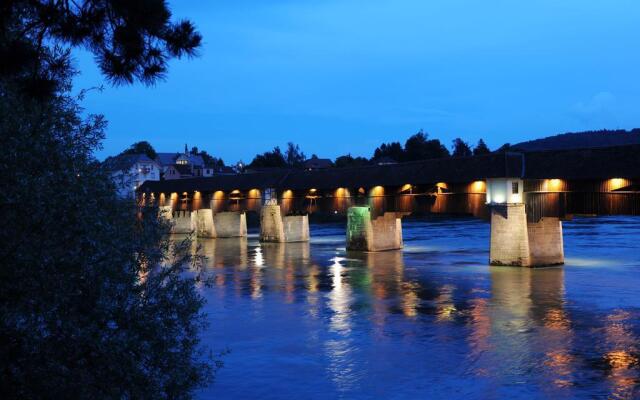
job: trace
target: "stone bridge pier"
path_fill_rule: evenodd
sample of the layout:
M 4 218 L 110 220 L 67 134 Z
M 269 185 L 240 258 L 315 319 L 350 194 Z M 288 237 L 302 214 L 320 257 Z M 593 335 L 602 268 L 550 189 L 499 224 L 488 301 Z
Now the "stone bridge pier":
M 217 233 L 214 222 L 214 215 L 212 209 L 200 209 L 194 212 L 196 215 L 196 229 L 197 237 L 208 238 L 217 238 Z
M 527 218 L 523 190 L 523 181 L 518 178 L 504 178 L 487 180 L 487 202 L 490 208 L 491 228 L 490 251 L 490 265 L 496 265 L 534 267 L 541 266 L 560 265 L 564 263 L 564 255 L 562 229 L 562 223 L 558 217 L 544 217 L 537 222 L 529 222 Z
M 359 207 L 349 207 L 347 215 L 346 250 L 375 252 L 380 251 L 401 249 L 403 246 L 401 218 L 394 212 L 386 212 L 381 216 L 372 219 L 370 208 L 358 206 Z
M 196 228 L 196 214 L 190 211 L 186 210 L 177 210 L 171 212 L 171 218 L 172 226 L 171 233 L 176 234 L 190 234 L 194 232 Z
M 194 211 L 182 210 L 172 211 L 170 206 L 161 207 L 160 212 L 163 217 L 169 219 L 172 223 L 171 234 L 188 234 L 195 233 L 198 237 L 211 238 L 247 237 L 246 213 L 242 212 L 231 211 L 214 213 L 212 209 L 201 209 Z
M 223 212 L 218 212 L 213 215 L 213 226 L 215 227 L 216 237 L 220 238 L 243 237 L 247 237 L 247 232 L 246 213 L 242 211 L 227 211 Z
M 279 243 L 290 242 L 304 242 L 309 241 L 310 236 L 309 229 L 308 215 L 282 216 L 281 208 L 275 201 L 265 205 L 261 208 L 260 219 L 260 241 L 265 242 L 275 242 Z

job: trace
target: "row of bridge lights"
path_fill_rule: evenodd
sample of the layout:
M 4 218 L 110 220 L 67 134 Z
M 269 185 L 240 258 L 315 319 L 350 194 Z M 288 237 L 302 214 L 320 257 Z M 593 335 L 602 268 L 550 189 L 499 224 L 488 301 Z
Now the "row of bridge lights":
M 621 178 L 612 178 L 606 181 L 606 187 L 608 191 L 614 191 L 622 188 L 629 185 L 630 183 L 627 179 Z M 546 191 L 559 191 L 566 190 L 565 185 L 565 181 L 561 179 L 553 178 L 555 179 L 546 179 Z
M 476 181 L 472 183 L 473 192 L 483 192 L 486 188 L 485 181 Z M 384 195 L 384 187 L 380 185 L 370 188 L 370 193 L 374 196 Z M 341 187 L 335 190 L 336 197 L 348 197 L 349 189 Z M 410 192 L 416 187 L 411 184 L 404 184 L 400 189 L 400 193 Z M 308 190 L 307 197 L 319 197 L 317 188 L 312 188 Z M 248 191 L 250 198 L 258 198 L 260 191 L 259 189 L 252 189 Z M 293 198 L 293 191 L 289 189 L 283 191 L 282 199 Z M 448 189 L 448 185 L 443 182 L 439 182 L 435 185 L 439 190 Z M 214 199 L 224 197 L 224 192 L 219 190 L 213 193 Z M 239 189 L 235 189 L 228 193 L 232 196 L 237 196 L 241 195 L 241 191 Z M 363 195 L 367 192 L 362 186 L 358 190 L 358 194 Z M 197 189 L 194 192 L 194 197 L 200 197 L 201 193 Z M 177 197 L 177 192 L 172 192 L 170 197 L 175 198 Z M 185 191 L 181 193 L 184 197 L 188 196 L 188 192 Z M 166 197 L 165 193 L 161 193 L 161 197 Z M 253 193 L 254 197 L 250 197 Z
M 564 187 L 565 181 L 557 178 L 545 179 L 545 191 L 561 191 Z M 608 190 L 616 190 L 628 185 L 629 181 L 623 178 L 612 178 L 607 181 Z M 473 182 L 470 186 L 473 193 L 482 193 L 486 192 L 486 182 L 481 180 Z M 371 188 L 370 193 L 373 197 L 384 195 L 384 187 L 379 185 Z M 347 188 L 339 188 L 335 190 L 336 197 L 349 197 Z M 400 193 L 409 192 L 410 195 L 415 186 L 408 184 L 404 184 L 400 189 Z M 310 188 L 306 197 L 312 198 L 316 198 L 320 197 L 316 188 Z M 288 199 L 293 198 L 293 191 L 289 189 L 283 191 L 282 199 Z M 435 185 L 439 192 L 448 189 L 448 185 L 444 182 L 439 182 Z M 249 194 L 250 198 L 258 198 L 260 193 L 260 189 L 250 189 Z M 213 195 L 214 200 L 218 199 L 221 200 L 224 196 L 224 191 L 216 191 Z M 242 193 L 238 188 L 230 192 L 230 196 L 238 196 Z M 361 187 L 357 192 L 362 195 L 365 194 L 365 189 Z M 173 192 L 170 197 L 177 200 L 177 192 Z M 193 198 L 200 197 L 200 192 L 196 190 Z M 181 193 L 185 198 L 189 195 L 187 191 Z M 161 193 L 161 202 L 165 197 L 165 193 Z

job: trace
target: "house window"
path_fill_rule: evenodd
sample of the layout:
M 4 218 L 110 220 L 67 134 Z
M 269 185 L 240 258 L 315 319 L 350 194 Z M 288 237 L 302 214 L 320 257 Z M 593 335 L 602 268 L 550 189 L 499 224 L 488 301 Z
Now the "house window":
M 519 192 L 519 182 L 512 182 L 512 194 L 518 194 Z
M 263 200 L 265 204 L 272 204 L 273 202 L 277 202 L 277 197 L 276 190 L 273 188 L 265 188 L 263 192 Z

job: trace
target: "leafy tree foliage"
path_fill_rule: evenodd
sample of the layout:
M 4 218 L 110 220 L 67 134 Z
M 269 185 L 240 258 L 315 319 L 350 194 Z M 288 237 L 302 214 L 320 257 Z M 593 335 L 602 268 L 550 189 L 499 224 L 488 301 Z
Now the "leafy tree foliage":
M 453 143 L 452 147 L 453 151 L 452 156 L 455 157 L 467 157 L 472 155 L 472 151 L 469 145 L 460 138 L 453 139 Z
M 73 71 L 69 63 L 69 50 L 61 46 L 85 46 L 95 53 L 105 74 L 115 81 L 129 82 L 136 78 L 148 83 L 161 75 L 166 58 L 192 52 L 200 39 L 187 24 L 171 24 L 165 2 L 79 1 L 16 1 L 2 2 L 0 6 L 0 121 L 0 217 L 7 228 L 0 232 L 0 398 L 184 398 L 210 379 L 214 369 L 200 345 L 199 336 L 207 321 L 201 311 L 203 300 L 195 288 L 196 280 L 203 278 L 198 269 L 198 258 L 191 259 L 190 242 L 173 245 L 167 240 L 167 226 L 154 206 L 140 206 L 117 198 L 113 183 L 92 154 L 103 138 L 106 123 L 100 115 L 83 119 L 77 100 L 69 95 Z M 186 274 L 189 265 L 196 269 Z
M 449 156 L 449 152 L 443 144 L 437 139 L 433 139 L 429 140 L 427 134 L 421 130 L 409 138 L 405 143 L 405 161 L 411 161 L 447 157 Z
M 427 140 L 428 136 L 422 130 L 409 138 L 405 143 L 405 155 L 404 159 L 409 161 L 414 160 L 419 160 L 427 158 Z
M 45 45 L 79 46 L 87 49 L 93 53 L 103 74 L 114 84 L 130 84 L 137 80 L 149 85 L 164 77 L 167 70 L 167 63 L 170 58 L 195 55 L 202 38 L 189 20 L 171 21 L 171 13 L 165 1 L 78 0 L 73 1 L 25 0 L 3 1 L 0 7 L 0 29 L 5 33 L 0 48 L 1 71 L 6 74 L 15 74 L 26 69 L 37 75 L 37 79 L 21 76 L 19 81 L 30 93 L 53 94 L 57 81 L 46 75 L 58 65 L 52 61 L 40 69 L 42 59 L 38 49 Z M 17 28 L 14 35 L 5 35 L 13 28 Z
M 199 154 L 203 159 L 205 164 L 205 166 L 218 170 L 226 166 L 224 162 L 223 159 L 211 156 L 211 155 L 206 152 L 207 151 L 202 150 Z
M 141 141 L 133 144 L 127 149 L 120 154 L 144 154 L 153 160 L 157 157 L 157 153 L 153 147 L 149 142 L 145 141 Z
M 492 152 L 491 151 L 483 140 L 484 139 L 479 139 L 479 140 L 477 144 L 473 150 L 473 154 L 474 156 L 490 154 Z
M 384 143 L 374 151 L 373 160 L 377 160 L 386 157 L 390 158 L 398 162 L 405 160 L 405 154 L 404 150 L 399 142 L 392 142 L 390 143 Z
M 0 182 L 0 218 L 12 228 L 0 230 L 0 355 L 2 363 L 0 378 L 0 398 L 169 398 L 185 396 L 209 378 L 212 368 L 198 358 L 199 334 L 206 324 L 201 311 L 203 300 L 195 289 L 193 280 L 183 278 L 182 271 L 189 255 L 187 247 L 179 247 L 172 263 L 168 260 L 170 244 L 162 237 L 168 227 L 157 216 L 157 209 L 149 207 L 137 209 L 135 205 L 117 198 L 112 183 L 91 154 L 99 144 L 106 124 L 102 117 L 94 116 L 83 122 L 79 116 L 81 112 L 74 99 L 62 93 L 47 102 L 25 99 L 9 87 L 10 83 L 2 82 L 0 108 L 0 144 L 6 151 L 0 152 L 0 162 L 3 178 Z
M 206 167 L 213 168 L 219 170 L 225 166 L 224 161 L 220 158 L 214 157 L 210 155 L 207 151 L 203 150 L 198 150 L 199 147 L 193 146 L 189 154 L 201 156 L 203 160 Z
M 272 151 L 257 155 L 255 157 L 250 164 L 249 167 L 254 168 L 286 168 L 288 164 L 280 148 L 277 145 Z
M 285 153 L 286 162 L 289 167 L 296 168 L 301 167 L 306 159 L 305 154 L 301 151 L 299 146 L 291 142 L 287 143 L 287 149 Z
M 384 157 L 388 157 L 398 162 L 412 161 L 437 158 L 448 157 L 450 153 L 445 146 L 437 139 L 428 139 L 428 135 L 421 130 L 408 138 L 405 143 L 404 148 L 397 142 L 392 142 L 387 144 L 383 144 L 375 150 L 372 161 L 378 160 Z
M 363 157 L 354 157 L 350 155 L 352 154 L 348 154 L 343 156 L 337 157 L 335 161 L 334 166 L 338 168 L 351 167 L 365 166 L 370 164 L 369 160 Z

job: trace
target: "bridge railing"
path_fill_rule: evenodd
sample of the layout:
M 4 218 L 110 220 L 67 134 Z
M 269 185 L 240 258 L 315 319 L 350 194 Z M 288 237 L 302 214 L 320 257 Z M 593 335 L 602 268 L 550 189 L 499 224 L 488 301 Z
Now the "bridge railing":
M 563 192 L 525 192 L 525 203 L 527 219 L 530 222 L 538 222 L 541 218 L 546 217 L 566 218 L 567 214 L 567 193 Z
M 567 193 L 568 201 L 567 209 L 569 214 L 606 215 L 640 215 L 640 192 L 626 192 L 577 192 Z
M 530 222 L 536 222 L 545 217 L 551 217 L 566 218 L 572 215 L 640 215 L 640 192 L 631 191 L 627 192 L 598 192 L 579 191 L 575 192 L 531 192 L 525 193 L 525 201 L 527 217 Z
M 487 216 L 486 197 L 485 193 L 444 193 L 440 194 L 426 193 L 395 193 L 375 196 L 354 195 L 341 197 L 329 196 L 321 196 L 307 197 L 301 196 L 284 198 L 279 200 L 283 214 L 300 213 L 320 213 L 346 215 L 348 208 L 352 206 L 366 206 L 370 207 L 373 218 L 388 212 L 427 214 L 432 213 L 445 214 L 472 215 L 478 217 L 483 217 Z

